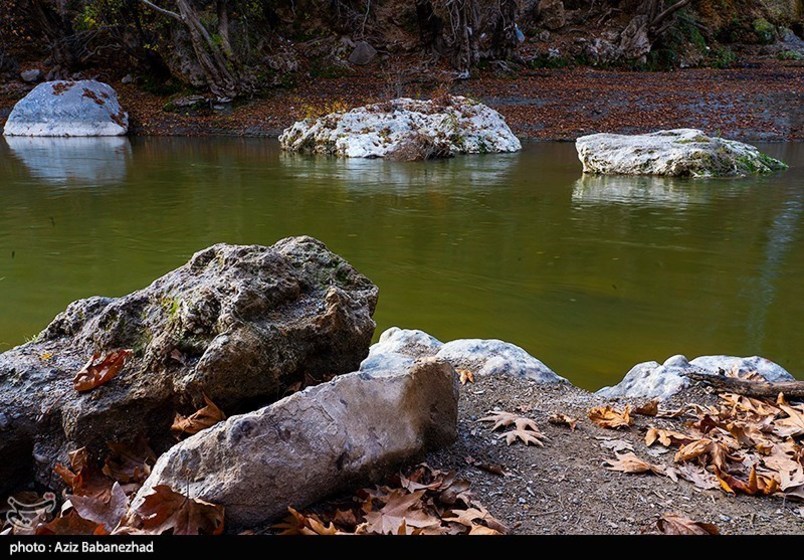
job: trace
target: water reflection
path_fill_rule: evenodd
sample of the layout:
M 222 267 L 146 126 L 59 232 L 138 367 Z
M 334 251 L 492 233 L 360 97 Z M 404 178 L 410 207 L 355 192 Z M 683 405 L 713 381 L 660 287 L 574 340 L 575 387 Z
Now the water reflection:
M 710 188 L 697 188 L 691 181 L 677 178 L 642 176 L 583 175 L 575 184 L 572 195 L 573 202 L 595 204 L 636 204 L 640 205 L 682 208 L 691 204 L 705 203 L 709 198 Z
M 128 163 L 131 157 L 131 147 L 128 139 L 124 137 L 103 137 L 91 138 L 87 137 L 61 138 L 8 136 L 5 140 L 12 154 L 22 162 L 32 176 L 55 185 L 90 186 L 119 183 L 125 180 Z
M 519 154 L 503 154 L 472 156 L 459 156 L 446 160 L 432 161 L 425 164 L 361 158 L 342 158 L 283 153 L 278 156 L 284 171 L 288 176 L 317 183 L 338 184 L 350 190 L 360 191 L 366 189 L 376 191 L 378 187 L 386 190 L 401 191 L 425 186 L 429 189 L 454 189 L 456 185 L 475 188 L 503 184 L 518 161 Z

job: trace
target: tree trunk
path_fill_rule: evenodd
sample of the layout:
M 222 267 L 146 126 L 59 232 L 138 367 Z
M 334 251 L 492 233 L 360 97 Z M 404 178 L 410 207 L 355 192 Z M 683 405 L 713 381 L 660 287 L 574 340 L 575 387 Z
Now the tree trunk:
M 783 393 L 785 397 L 799 399 L 804 397 L 804 381 L 798 381 L 774 383 L 744 380 L 740 379 L 708 374 L 702 374 L 695 372 L 687 372 L 683 374 L 692 380 L 702 382 L 711 386 L 720 391 L 731 392 L 749 396 L 775 399 L 779 393 Z
M 228 0 L 217 0 L 218 31 L 221 41 L 222 48 L 225 54 L 229 59 L 233 58 L 233 51 L 230 40 L 229 28 L 228 5 Z
M 204 74 L 210 91 L 218 97 L 234 98 L 250 91 L 250 87 L 238 74 L 238 66 L 234 57 L 228 57 L 224 46 L 217 44 L 202 23 L 197 12 L 189 0 L 174 0 L 178 13 L 168 10 L 156 5 L 150 0 L 140 0 L 147 6 L 182 23 L 188 32 L 193 51 Z M 228 41 L 228 22 L 227 24 L 227 43 Z

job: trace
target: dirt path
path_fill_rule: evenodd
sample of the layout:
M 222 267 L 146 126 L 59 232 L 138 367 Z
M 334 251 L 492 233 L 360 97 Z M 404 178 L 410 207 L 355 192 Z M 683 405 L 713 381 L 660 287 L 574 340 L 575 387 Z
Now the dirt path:
M 801 534 L 804 530 L 804 519 L 797 512 L 804 504 L 787 502 L 778 497 L 730 496 L 718 489 L 702 491 L 687 481 L 672 482 L 669 478 L 648 474 L 627 474 L 606 470 L 603 465 L 603 459 L 614 458 L 614 452 L 601 446 L 602 438 L 621 439 L 631 444 L 636 455 L 653 463 L 672 465 L 673 451 L 653 457 L 643 442 L 647 425 L 680 429 L 683 421 L 635 416 L 635 426 L 626 431 L 597 428 L 586 417 L 587 409 L 604 402 L 590 393 L 568 385 L 550 387 L 503 377 L 487 378 L 462 388 L 459 406 L 459 439 L 452 447 L 427 456 L 431 467 L 456 470 L 472 482 L 472 494 L 495 516 L 519 534 L 637 534 L 654 530 L 658 515 L 675 511 L 698 521 L 714 523 L 725 534 Z M 495 407 L 535 419 L 539 427 L 550 439 L 543 448 L 516 444 L 509 447 L 483 424 L 474 421 Z M 718 399 L 697 389 L 680 395 L 665 405 L 669 408 L 688 402 L 713 403 Z M 568 428 L 550 425 L 546 420 L 552 411 L 559 411 L 579 419 L 577 431 L 571 432 Z M 477 461 L 502 465 L 512 476 L 497 476 L 466 464 L 467 455 Z
M 515 77 L 504 77 L 488 72 L 475 79 L 453 83 L 450 91 L 483 100 L 502 113 L 518 136 L 546 140 L 572 140 L 580 135 L 602 131 L 632 133 L 672 127 L 694 127 L 742 140 L 787 141 L 804 140 L 804 63 L 764 60 L 746 68 L 730 69 L 693 69 L 662 73 L 610 71 L 586 68 L 523 71 Z M 296 119 L 339 103 L 354 106 L 398 95 L 427 96 L 438 83 L 448 79 L 448 73 L 412 75 L 401 82 L 392 83 L 365 70 L 349 77 L 302 79 L 291 89 L 277 89 L 266 97 L 239 104 L 230 112 L 188 116 L 163 111 L 167 98 L 149 94 L 137 86 L 112 82 L 131 117 L 131 132 L 136 135 L 209 135 L 274 136 Z M 28 91 L 20 82 L 0 86 L 0 125 L 15 102 Z

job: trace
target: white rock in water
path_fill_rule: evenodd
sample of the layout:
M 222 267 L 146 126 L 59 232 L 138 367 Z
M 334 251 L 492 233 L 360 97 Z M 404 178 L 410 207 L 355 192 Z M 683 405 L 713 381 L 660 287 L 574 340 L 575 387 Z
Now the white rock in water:
M 728 176 L 742 176 L 780 171 L 788 168 L 784 163 L 762 153 L 753 146 L 736 141 L 708 136 L 698 129 L 676 129 L 640 135 L 595 134 L 581 137 L 576 140 L 576 148 L 585 173 L 635 175 L 657 175 L 703 177 Z
M 730 371 L 735 370 L 741 373 L 756 372 L 770 382 L 789 381 L 795 379 L 784 368 L 767 359 L 755 356 L 744 358 L 728 356 L 702 356 L 689 361 L 682 355 L 675 355 L 661 364 L 654 362 L 644 362 L 633 367 L 617 385 L 600 389 L 597 394 L 607 398 L 620 397 L 638 397 L 667 399 L 690 385 L 690 380 L 682 373 L 692 371 L 704 374 L 718 375 L 719 370 Z
M 94 136 L 118 136 L 126 134 L 128 127 L 128 115 L 120 106 L 115 90 L 107 84 L 92 80 L 56 81 L 41 83 L 16 104 L 9 116 L 4 129 L 4 136 L 41 136 L 56 137 L 77 136 L 81 137 Z
M 408 141 L 425 138 L 443 148 L 450 154 L 466 154 L 512 152 L 521 150 L 521 144 L 498 112 L 480 103 L 458 96 L 453 96 L 444 102 L 402 98 L 296 122 L 279 136 L 281 148 L 291 151 L 326 154 L 363 158 L 390 156 Z
M 434 356 L 447 361 L 455 368 L 471 370 L 475 375 L 508 375 L 529 379 L 541 383 L 566 381 L 543 363 L 516 345 L 493 339 L 459 339 L 444 344 L 430 335 L 420 330 L 401 329 L 397 327 L 392 327 L 383 332 L 378 342 L 371 346 L 368 357 L 360 364 L 360 371 L 376 376 L 389 374 L 409 367 L 418 358 Z

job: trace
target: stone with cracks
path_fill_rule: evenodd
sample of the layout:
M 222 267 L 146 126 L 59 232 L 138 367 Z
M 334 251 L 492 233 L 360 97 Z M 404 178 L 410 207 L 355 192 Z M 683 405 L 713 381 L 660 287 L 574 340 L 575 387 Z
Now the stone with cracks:
M 708 136 L 698 129 L 675 129 L 640 135 L 596 134 L 581 137 L 576 140 L 576 148 L 585 173 L 631 175 L 653 175 L 698 177 L 743 176 L 776 172 L 788 168 L 784 163 L 762 153 L 753 146 L 732 140 Z
M 284 131 L 279 138 L 282 148 L 289 151 L 325 154 L 359 158 L 392 157 L 412 144 L 425 144 L 423 158 L 428 153 L 438 157 L 460 154 L 515 152 L 521 149 L 521 145 L 500 114 L 487 106 L 460 96 L 453 96 L 438 100 L 419 100 L 402 98 L 296 122 Z
M 378 480 L 400 464 L 412 460 L 426 451 L 448 445 L 457 438 L 458 377 L 447 362 L 433 358 L 424 358 L 393 374 L 376 376 L 363 372 L 355 372 L 304 390 L 257 411 L 232 417 L 179 443 L 161 456 L 132 503 L 135 508 L 156 485 L 167 485 L 201 499 L 225 506 L 229 527 L 258 526 L 287 513 L 287 507 L 302 508 L 336 492 Z
M 169 428 L 175 412 L 193 413 L 205 394 L 228 414 L 250 411 L 281 398 L 289 386 L 310 377 L 320 379 L 356 370 L 361 360 L 366 357 L 375 326 L 372 316 L 377 300 L 377 288 L 340 257 L 329 251 L 324 244 L 308 236 L 283 239 L 271 247 L 216 245 L 196 253 L 187 264 L 156 280 L 148 287 L 121 298 L 94 297 L 72 303 L 34 341 L 0 354 L 0 409 L 4 419 L 0 427 L 0 494 L 34 468 L 39 480 L 48 483 L 54 461 L 65 461 L 66 451 L 86 445 L 95 450 L 104 450 L 107 441 L 146 434 L 159 452 L 173 442 Z M 71 380 L 92 353 L 130 347 L 135 353 L 118 375 L 107 384 L 81 395 L 74 390 Z
M 756 356 L 743 358 L 728 356 L 702 356 L 689 361 L 683 355 L 677 355 L 667 359 L 662 365 L 656 362 L 644 362 L 633 367 L 617 385 L 600 389 L 597 394 L 607 398 L 620 397 L 638 397 L 667 399 L 689 386 L 692 382 L 683 374 L 688 371 L 716 375 L 721 371 L 728 372 L 733 371 L 743 374 L 755 372 L 770 382 L 794 381 L 793 376 L 782 367 L 767 359 Z
M 118 136 L 126 134 L 128 127 L 128 115 L 120 105 L 115 90 L 107 84 L 93 80 L 57 81 L 45 82 L 38 85 L 15 105 L 6 122 L 4 132 L 4 136 L 53 136 L 57 137 L 80 136 Z

